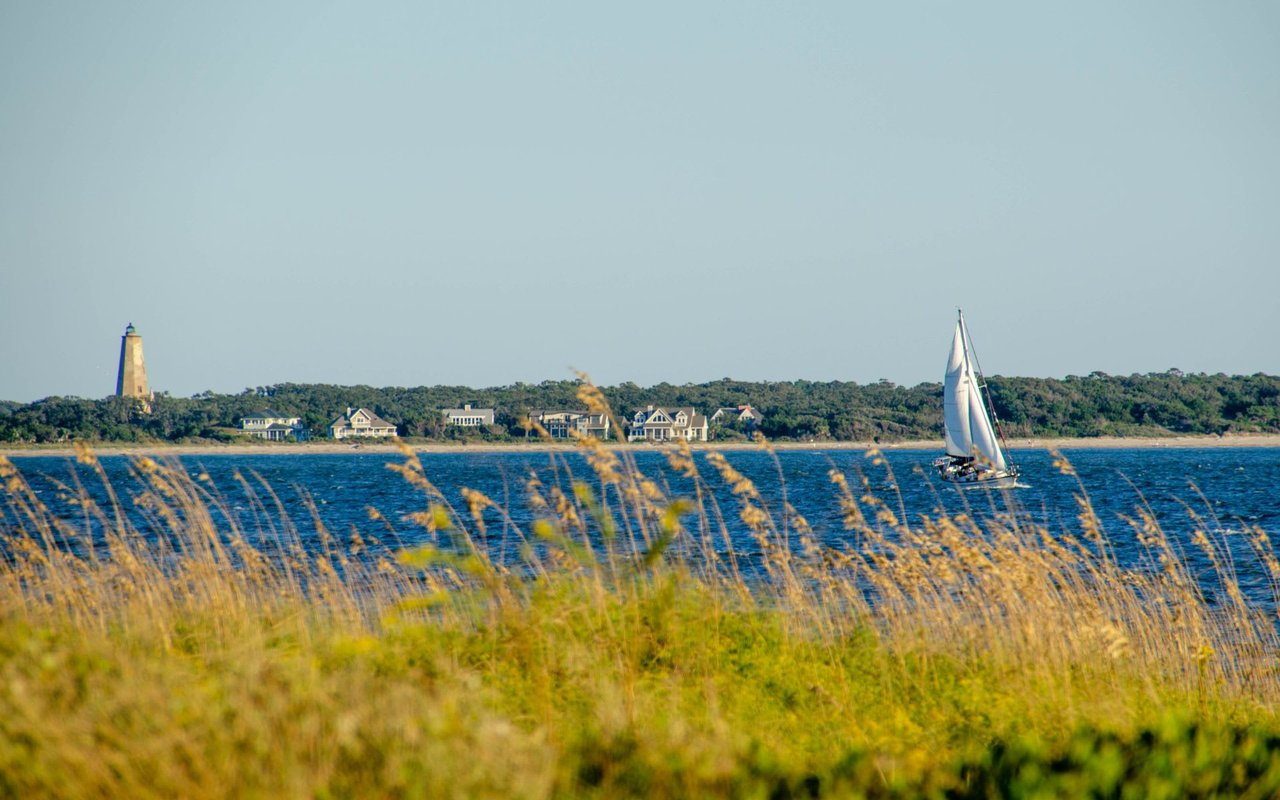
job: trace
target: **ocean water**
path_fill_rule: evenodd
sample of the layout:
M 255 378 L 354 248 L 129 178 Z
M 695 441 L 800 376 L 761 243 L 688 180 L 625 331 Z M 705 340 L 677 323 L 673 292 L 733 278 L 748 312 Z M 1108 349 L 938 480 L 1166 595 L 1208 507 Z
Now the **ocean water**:
M 726 452 L 729 463 L 754 480 L 772 511 L 780 511 L 785 497 L 806 518 L 823 545 L 839 549 L 856 546 L 840 522 L 837 494 L 828 477 L 832 468 L 843 471 L 857 492 L 863 476 L 895 512 L 916 523 L 922 515 L 963 512 L 980 517 L 1017 514 L 1057 532 L 1077 529 L 1077 495 L 1086 492 L 1121 561 L 1137 564 L 1142 554 L 1130 523 L 1141 506 L 1149 509 L 1182 550 L 1211 595 L 1213 568 L 1189 539 L 1197 527 L 1221 538 L 1233 558 L 1240 583 L 1250 598 L 1269 608 L 1275 602 L 1268 578 L 1242 534 L 1259 527 L 1275 540 L 1280 538 L 1280 448 L 1098 448 L 1066 451 L 1078 478 L 1060 474 L 1046 450 L 1014 450 L 1026 487 L 1007 492 L 961 491 L 935 480 L 929 465 L 937 453 L 915 450 L 885 451 L 883 465 L 874 464 L 861 450 L 785 450 L 774 456 L 758 450 Z M 396 454 L 357 452 L 347 454 L 182 456 L 179 463 L 216 495 L 220 525 L 231 520 L 252 535 L 263 534 L 262 545 L 269 550 L 288 520 L 304 547 L 320 547 L 319 524 L 339 540 L 377 540 L 365 557 L 374 557 L 424 542 L 429 535 L 407 517 L 426 508 L 425 497 L 386 466 L 401 460 Z M 534 518 L 525 500 L 525 482 L 534 473 L 545 483 L 560 481 L 567 491 L 570 475 L 589 480 L 592 472 L 577 453 L 530 452 L 421 454 L 426 475 L 459 510 L 465 510 L 462 487 L 483 491 L 510 512 L 487 511 L 485 544 L 500 560 L 518 561 L 521 538 Z M 71 458 L 39 456 L 11 459 L 52 510 L 72 524 L 85 525 L 84 513 L 69 500 L 78 479 L 99 503 L 107 503 L 106 489 Z M 703 454 L 695 457 L 729 528 L 731 545 L 749 567 L 757 553 L 755 542 L 737 518 L 737 502 Z M 131 501 L 143 491 L 127 457 L 109 456 L 100 459 L 111 483 L 140 530 L 154 532 L 163 526 Z M 677 496 L 692 496 L 692 482 L 672 472 L 662 452 L 642 448 L 633 453 L 638 467 Z M 18 520 L 12 508 L 2 509 L 0 539 L 7 538 Z

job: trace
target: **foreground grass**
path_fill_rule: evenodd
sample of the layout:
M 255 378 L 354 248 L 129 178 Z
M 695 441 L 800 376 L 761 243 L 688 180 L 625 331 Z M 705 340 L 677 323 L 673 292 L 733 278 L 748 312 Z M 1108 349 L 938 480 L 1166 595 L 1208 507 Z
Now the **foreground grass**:
M 65 487 L 85 511 L 77 521 L 53 517 L 9 462 L 0 460 L 8 505 L 2 522 L 9 555 L 0 570 L 0 797 L 139 797 L 972 796 L 1272 796 L 1280 790 L 1280 692 L 1275 631 L 1241 597 L 1221 545 L 1199 530 L 1194 541 L 1217 565 L 1226 603 L 1208 604 L 1155 521 L 1137 511 L 1133 528 L 1151 558 L 1145 570 L 1117 566 L 1083 493 L 1077 530 L 1048 532 L 1008 518 L 924 517 L 910 524 L 890 505 L 832 474 L 852 546 L 838 553 L 819 548 L 794 508 L 772 508 L 723 457 L 672 450 L 671 467 L 694 478 L 697 496 L 676 500 L 620 454 L 584 442 L 591 474 L 530 477 L 526 497 L 541 519 L 529 530 L 514 528 L 490 499 L 467 491 L 459 509 L 435 489 L 410 452 L 393 469 L 423 493 L 423 512 L 413 518 L 431 542 L 396 562 L 353 557 L 368 543 L 357 539 L 306 553 L 262 486 L 259 520 L 283 546 L 267 555 L 220 515 L 216 490 L 174 466 L 138 459 L 135 502 L 167 537 L 143 539 L 115 503 L 102 509 L 78 486 Z M 724 514 L 735 514 L 755 533 L 768 576 L 750 581 L 722 547 Z M 529 545 L 520 568 L 495 565 L 478 542 L 495 521 Z M 735 508 L 721 508 L 705 490 L 701 469 L 732 485 Z M 1264 534 L 1250 532 L 1258 557 L 1280 575 Z M 80 452 L 90 480 L 104 479 L 91 452 Z M 105 532 L 93 547 L 85 531 L 94 526 Z

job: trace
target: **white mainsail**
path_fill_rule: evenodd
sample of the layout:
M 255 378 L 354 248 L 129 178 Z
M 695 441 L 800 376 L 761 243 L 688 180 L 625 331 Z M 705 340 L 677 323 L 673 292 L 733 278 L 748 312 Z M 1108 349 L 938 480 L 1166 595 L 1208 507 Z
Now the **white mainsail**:
M 972 364 L 971 348 L 961 315 L 957 323 L 946 371 L 944 387 L 944 419 L 946 452 L 951 456 L 968 458 L 978 454 L 999 470 L 1007 469 L 1006 462 L 984 403 Z

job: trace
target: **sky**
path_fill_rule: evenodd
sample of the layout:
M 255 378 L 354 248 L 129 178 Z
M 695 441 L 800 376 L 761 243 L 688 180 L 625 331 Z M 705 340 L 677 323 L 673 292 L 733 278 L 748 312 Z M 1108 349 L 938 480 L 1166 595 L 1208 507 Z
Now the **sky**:
M 0 2 L 0 399 L 25 402 L 56 395 L 101 398 L 114 392 L 121 337 L 130 322 L 142 336 L 151 388 L 181 397 L 283 383 L 500 386 L 571 378 L 580 369 L 601 385 L 800 380 L 940 382 L 960 306 L 987 374 L 1051 377 L 1167 371 L 1280 374 L 1280 4 L 1268 2 L 888 3 L 336 3 Z

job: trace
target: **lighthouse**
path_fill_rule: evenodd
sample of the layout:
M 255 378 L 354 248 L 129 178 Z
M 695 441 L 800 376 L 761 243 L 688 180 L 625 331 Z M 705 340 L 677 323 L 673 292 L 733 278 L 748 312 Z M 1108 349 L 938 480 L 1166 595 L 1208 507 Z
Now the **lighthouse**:
M 150 395 L 143 358 L 142 339 L 130 322 L 122 338 L 116 393 L 119 396 L 135 397 L 145 400 L 150 399 Z

